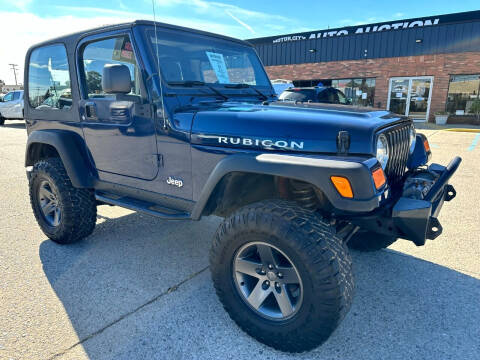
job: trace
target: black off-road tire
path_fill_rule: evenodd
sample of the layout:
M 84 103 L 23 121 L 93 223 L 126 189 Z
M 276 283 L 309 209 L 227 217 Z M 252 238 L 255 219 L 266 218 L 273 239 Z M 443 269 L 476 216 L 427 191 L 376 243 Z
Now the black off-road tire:
M 0 126 L 4 125 L 6 119 L 2 116 L 0 114 Z
M 354 292 L 354 280 L 352 270 L 352 263 L 347 246 L 335 234 L 334 230 L 315 213 L 301 208 L 294 203 L 281 200 L 269 200 L 248 205 L 238 210 L 224 221 L 217 230 L 210 253 L 210 265 L 214 287 L 219 298 L 228 314 L 244 331 L 261 342 L 278 350 L 290 352 L 301 352 L 313 349 L 327 340 L 340 323 L 350 308 Z M 242 246 L 258 239 L 276 247 L 286 254 L 293 262 L 303 283 L 303 301 L 297 312 L 291 317 L 284 320 L 271 320 L 261 316 L 249 307 L 237 288 L 233 279 L 233 262 L 237 252 Z
M 351 239 L 347 243 L 348 247 L 355 250 L 363 252 L 371 252 L 380 250 L 386 248 L 395 242 L 397 238 L 364 230 L 360 230 L 360 231 L 353 235 Z
M 72 184 L 68 176 L 60 158 L 50 158 L 36 162 L 30 175 L 29 184 L 30 200 L 34 215 L 40 227 L 46 236 L 56 243 L 63 244 L 70 244 L 85 238 L 93 232 L 96 222 L 96 217 L 97 213 L 96 202 L 93 190 L 76 188 Z M 41 183 L 46 181 L 49 183 L 56 194 L 58 199 L 58 207 L 62 213 L 58 226 L 52 226 L 47 220 L 42 212 L 39 197 L 39 187 Z

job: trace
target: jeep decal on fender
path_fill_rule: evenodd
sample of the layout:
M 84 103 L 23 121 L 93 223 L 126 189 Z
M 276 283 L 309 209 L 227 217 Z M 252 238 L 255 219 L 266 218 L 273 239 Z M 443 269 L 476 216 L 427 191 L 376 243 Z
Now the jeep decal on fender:
M 170 176 L 169 176 L 166 181 L 167 184 L 175 186 L 180 188 L 183 187 L 183 180 Z
M 295 150 L 296 149 L 303 149 L 304 145 L 304 141 L 294 141 L 278 140 L 264 139 L 254 138 L 256 139 L 248 138 L 235 137 L 217 136 L 218 144 L 233 145 L 239 145 L 256 147 L 271 148 L 278 148 Z

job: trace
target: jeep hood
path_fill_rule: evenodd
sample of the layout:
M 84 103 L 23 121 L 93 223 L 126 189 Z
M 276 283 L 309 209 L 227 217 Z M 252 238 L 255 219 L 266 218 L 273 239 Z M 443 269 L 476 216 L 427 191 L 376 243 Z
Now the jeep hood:
M 219 106 L 199 108 L 194 115 L 191 136 L 192 144 L 238 148 L 276 150 L 316 153 L 337 153 L 337 137 L 339 131 L 348 131 L 350 138 L 350 146 L 349 153 L 356 154 L 374 154 L 374 139 L 376 131 L 399 122 L 409 121 L 407 119 L 382 110 L 371 110 L 363 108 L 302 105 L 295 106 L 276 103 L 268 105 L 259 105 L 248 103 L 232 103 L 228 102 Z

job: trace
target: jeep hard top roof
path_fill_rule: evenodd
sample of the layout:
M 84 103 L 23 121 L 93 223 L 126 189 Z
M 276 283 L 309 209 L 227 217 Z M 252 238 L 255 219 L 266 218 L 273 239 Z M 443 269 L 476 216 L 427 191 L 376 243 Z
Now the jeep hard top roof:
M 201 35 L 215 37 L 229 41 L 233 41 L 246 46 L 253 47 L 250 43 L 239 39 L 209 32 L 160 22 L 156 22 L 149 20 L 134 20 L 136 21 L 123 23 L 106 25 L 104 26 L 93 28 L 65 35 L 44 41 L 31 46 L 28 53 L 33 49 L 38 47 L 61 42 L 66 44 L 69 43 L 71 45 L 86 36 L 111 31 L 122 29 L 131 28 L 138 25 L 155 26 L 159 28 L 174 30 L 184 31 Z

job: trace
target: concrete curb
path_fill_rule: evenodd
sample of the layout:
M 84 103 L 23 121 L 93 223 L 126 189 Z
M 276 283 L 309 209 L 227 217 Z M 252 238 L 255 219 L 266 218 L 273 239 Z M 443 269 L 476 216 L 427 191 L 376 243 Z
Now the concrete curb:
M 460 132 L 478 133 L 480 133 L 480 129 L 462 128 L 451 128 L 447 129 L 442 129 L 442 131 Z

